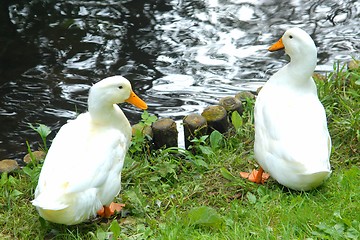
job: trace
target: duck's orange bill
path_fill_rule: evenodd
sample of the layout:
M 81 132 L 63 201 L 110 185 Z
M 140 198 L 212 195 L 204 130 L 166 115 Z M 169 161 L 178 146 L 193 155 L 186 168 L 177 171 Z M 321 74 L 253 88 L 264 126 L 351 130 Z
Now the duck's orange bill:
M 283 49 L 285 47 L 282 41 L 282 38 L 280 38 L 277 42 L 268 48 L 268 50 L 272 52 L 275 51 Z
M 131 90 L 130 97 L 126 100 L 125 101 L 127 102 L 134 105 L 135 106 L 143 110 L 146 110 L 148 107 L 146 103 L 141 99 L 132 91 Z

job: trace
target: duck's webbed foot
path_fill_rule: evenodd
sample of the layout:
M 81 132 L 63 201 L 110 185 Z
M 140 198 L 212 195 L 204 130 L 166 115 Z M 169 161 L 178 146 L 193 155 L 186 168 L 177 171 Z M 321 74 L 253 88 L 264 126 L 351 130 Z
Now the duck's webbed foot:
M 120 212 L 120 210 L 126 205 L 124 204 L 116 203 L 112 202 L 109 206 L 104 206 L 96 213 L 100 216 L 105 218 L 109 218 L 111 216 L 115 214 L 115 212 Z
M 264 184 L 266 181 L 270 176 L 269 174 L 265 173 L 263 169 L 260 166 L 259 170 L 254 170 L 250 173 L 246 172 L 240 172 L 240 176 L 243 178 L 245 178 L 255 183 L 260 184 Z

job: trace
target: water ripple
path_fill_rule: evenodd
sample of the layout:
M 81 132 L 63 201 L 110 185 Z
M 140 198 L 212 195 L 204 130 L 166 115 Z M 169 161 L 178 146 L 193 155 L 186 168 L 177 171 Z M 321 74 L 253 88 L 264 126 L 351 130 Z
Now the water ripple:
M 88 91 L 92 84 L 107 76 L 118 74 L 123 75 L 131 81 L 135 92 L 148 103 L 150 112 L 161 117 L 170 117 L 178 120 L 190 113 L 199 112 L 208 105 L 217 103 L 218 99 L 244 90 L 255 91 L 276 71 L 288 61 L 283 52 L 275 53 L 267 53 L 267 47 L 278 39 L 286 29 L 292 26 L 302 27 L 312 36 L 318 48 L 318 71 L 330 71 L 334 62 L 339 61 L 345 62 L 354 57 L 359 59 L 360 37 L 358 29 L 360 22 L 360 3 L 355 0 L 288 1 L 242 0 L 146 1 L 125 0 L 83 1 L 37 1 L 12 2 L 9 7 L 9 16 L 16 31 L 26 43 L 36 43 L 40 57 L 37 61 L 31 54 L 23 57 L 36 63 L 19 75 L 7 73 L 0 84 L 0 158 L 15 156 L 26 151 L 25 140 L 37 142 L 39 138 L 26 124 L 39 122 L 50 126 L 55 131 L 68 120 L 85 111 Z M 132 123 L 139 120 L 141 111 L 132 106 L 125 104 L 121 106 Z M 25 45 L 18 47 L 24 50 L 29 46 Z M 16 69 L 20 66 L 12 66 Z

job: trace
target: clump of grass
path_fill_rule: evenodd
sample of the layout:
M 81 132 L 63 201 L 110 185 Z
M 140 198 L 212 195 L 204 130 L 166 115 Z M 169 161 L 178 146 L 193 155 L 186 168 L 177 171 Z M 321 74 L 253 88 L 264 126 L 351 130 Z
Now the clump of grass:
M 241 116 L 235 113 L 230 117 L 236 129 L 233 136 L 224 136 L 217 132 L 193 140 L 192 149 L 188 150 L 173 148 L 151 151 L 151 146 L 140 130 L 135 137 L 124 166 L 122 185 L 122 191 L 116 200 L 126 204 L 124 211 L 108 221 L 97 219 L 71 227 L 48 223 L 41 219 L 30 203 L 41 167 L 41 163 L 34 163 L 11 175 L 3 174 L 0 181 L 0 239 L 201 239 L 360 239 L 360 211 L 358 186 L 360 185 L 359 132 L 359 70 L 348 71 L 337 65 L 334 72 L 330 73 L 325 81 L 316 79 L 320 98 L 326 108 L 329 129 L 333 142 L 332 160 L 333 172 L 329 180 L 321 187 L 309 192 L 299 192 L 286 189 L 271 179 L 266 185 L 257 185 L 239 178 L 239 171 L 253 168 L 256 163 L 253 158 L 253 143 L 254 139 L 253 116 L 254 100 L 248 99 L 245 103 L 245 113 Z M 142 122 L 144 127 L 149 125 L 156 119 L 148 113 L 143 113 Z
M 338 63 L 334 65 L 334 71 L 329 74 L 327 81 L 317 81 L 319 94 L 321 100 L 326 109 L 330 133 L 333 143 L 333 159 L 339 159 L 349 165 L 354 164 L 359 164 L 358 157 L 360 153 L 360 109 L 359 105 L 360 93 L 360 69 L 357 69 L 350 71 L 345 70 L 345 65 L 341 66 Z M 336 155 L 340 153 L 342 156 L 346 150 L 346 159 Z

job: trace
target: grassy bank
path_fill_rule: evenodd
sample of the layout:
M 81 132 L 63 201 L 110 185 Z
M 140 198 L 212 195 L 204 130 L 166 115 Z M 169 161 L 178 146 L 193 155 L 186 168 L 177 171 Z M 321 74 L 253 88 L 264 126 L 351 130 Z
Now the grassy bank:
M 159 151 L 150 151 L 142 136 L 135 137 L 124 167 L 121 193 L 115 201 L 127 204 L 125 210 L 112 219 L 106 220 L 97 219 L 75 226 L 65 226 L 48 223 L 40 218 L 31 203 L 41 164 L 34 164 L 10 175 L 2 174 L 0 182 L 0 239 L 112 239 L 180 239 L 360 239 L 360 233 L 360 104 L 360 70 L 348 71 L 338 67 L 324 79 L 316 78 L 320 98 L 326 108 L 329 128 L 333 143 L 331 161 L 333 172 L 329 180 L 320 188 L 307 192 L 299 192 L 286 189 L 272 180 L 261 186 L 245 181 L 239 177 L 239 172 L 257 167 L 253 155 L 253 112 L 254 100 L 248 99 L 245 103 L 245 111 L 242 117 L 234 115 L 233 120 L 237 128 L 235 136 L 225 137 L 216 132 L 207 137 L 196 139 L 192 150 L 166 149 Z M 144 120 L 151 122 L 145 115 Z

